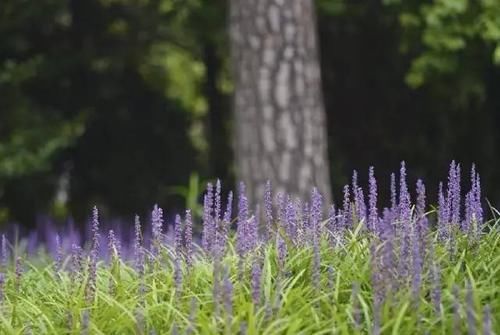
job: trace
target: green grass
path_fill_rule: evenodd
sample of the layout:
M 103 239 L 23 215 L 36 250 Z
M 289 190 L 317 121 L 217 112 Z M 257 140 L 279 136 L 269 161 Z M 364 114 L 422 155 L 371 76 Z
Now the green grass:
M 321 242 L 321 276 L 319 289 L 312 285 L 313 252 L 311 247 L 291 248 L 284 269 L 278 270 L 275 246 L 262 247 L 245 259 L 243 272 L 239 271 L 239 260 L 232 247 L 222 261 L 222 266 L 229 266 L 234 292 L 232 299 L 232 315 L 228 315 L 226 308 L 221 304 L 219 316 L 214 313 L 215 307 L 213 288 L 213 262 L 204 258 L 198 249 L 193 268 L 182 267 L 183 279 L 182 290 L 177 293 L 174 278 L 174 267 L 171 261 L 172 251 L 164 247 L 161 259 L 147 265 L 145 277 L 141 279 L 131 266 L 119 260 L 113 266 L 99 262 L 96 295 L 92 302 L 85 301 L 85 289 L 88 275 L 85 271 L 74 279 L 68 271 L 56 275 L 53 263 L 45 257 L 23 259 L 24 272 L 18 286 L 13 264 L 1 271 L 5 273 L 4 296 L 0 306 L 0 334 L 81 334 L 84 314 L 90 313 L 89 334 L 170 334 L 176 331 L 180 334 L 283 334 L 371 334 L 374 315 L 369 242 L 369 237 L 358 230 L 349 234 L 344 245 L 335 247 L 324 237 Z M 467 333 L 466 308 L 466 282 L 471 281 L 473 296 L 473 312 L 478 333 L 482 334 L 484 305 L 490 304 L 494 331 L 500 334 L 500 235 L 497 221 L 490 233 L 483 236 L 476 246 L 470 245 L 466 236 L 456 236 L 457 251 L 453 256 L 446 245 L 436 243 L 432 254 L 426 253 L 419 300 L 413 300 L 409 284 L 403 283 L 387 296 L 381 309 L 381 334 L 438 334 Z M 431 260 L 439 265 L 442 291 L 442 314 L 435 312 L 430 296 L 432 285 L 429 275 Z M 263 266 L 261 301 L 260 305 L 253 305 L 251 297 L 251 263 L 261 259 Z M 459 323 L 454 323 L 453 305 L 457 303 L 452 291 L 455 284 L 459 291 L 460 315 Z M 354 313 L 357 308 L 361 314 L 361 325 L 355 326 Z M 142 281 L 146 288 L 145 296 L 141 298 L 138 291 Z M 352 285 L 360 286 L 357 296 L 352 295 Z M 69 256 L 65 261 L 65 268 L 69 268 Z M 329 268 L 335 269 L 332 278 Z

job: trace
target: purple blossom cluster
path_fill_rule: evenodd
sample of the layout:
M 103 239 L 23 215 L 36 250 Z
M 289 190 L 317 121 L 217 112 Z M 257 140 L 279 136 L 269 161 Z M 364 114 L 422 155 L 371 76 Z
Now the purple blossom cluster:
M 173 224 L 166 223 L 163 209 L 157 205 L 152 209 L 149 240 L 139 217 L 135 217 L 130 243 L 126 243 L 120 230 L 110 229 L 107 238 L 107 255 L 115 266 L 121 262 L 132 262 L 139 280 L 138 295 L 142 297 L 136 315 L 143 316 L 145 290 L 145 275 L 152 266 L 171 266 L 172 282 L 177 295 L 181 294 L 186 278 L 197 259 L 210 260 L 213 265 L 213 299 L 215 314 L 219 315 L 223 310 L 228 318 L 233 318 L 233 293 L 235 289 L 228 264 L 224 263 L 224 257 L 230 248 L 231 225 L 235 222 L 235 250 L 239 257 L 240 277 L 250 276 L 249 297 L 255 306 L 260 306 L 264 296 L 262 289 L 264 267 L 259 251 L 267 246 L 276 254 L 275 265 L 278 270 L 277 287 L 286 276 L 289 253 L 295 248 L 309 248 L 311 257 L 310 279 L 317 294 L 324 289 L 323 281 L 327 281 L 329 290 L 333 289 L 335 272 L 332 264 L 324 264 L 322 250 L 326 247 L 340 250 L 345 247 L 347 232 L 359 229 L 369 240 L 371 283 L 373 290 L 373 334 L 380 334 L 381 308 L 391 295 L 405 290 L 411 293 L 414 308 L 418 309 L 425 280 L 430 280 L 428 296 L 436 314 L 443 313 L 439 264 L 433 257 L 433 243 L 429 237 L 436 230 L 440 242 L 450 243 L 456 233 L 466 234 L 473 240 L 479 238 L 485 228 L 481 198 L 480 178 L 473 165 L 470 174 L 470 189 L 462 196 L 461 166 L 453 161 L 450 166 L 447 183 L 439 183 L 437 216 L 428 211 L 426 187 L 420 178 L 416 181 L 414 194 L 410 191 L 405 162 L 401 163 L 399 175 L 390 174 L 390 207 L 379 208 L 378 188 L 374 167 L 369 167 L 367 197 L 359 183 L 358 173 L 354 171 L 351 184 L 344 186 L 342 203 L 326 205 L 318 190 L 313 188 L 309 199 L 299 199 L 282 191 L 274 196 L 271 182 L 265 184 L 262 204 L 249 204 L 244 183 L 238 184 L 236 216 L 233 220 L 233 192 L 227 192 L 227 202 L 223 203 L 221 182 L 208 183 L 203 202 L 201 249 L 195 246 L 193 228 L 197 222 L 188 208 L 183 216 L 175 215 Z M 91 222 L 91 234 L 88 245 L 81 244 L 78 238 L 71 238 L 69 247 L 64 234 L 56 234 L 54 267 L 58 273 L 67 270 L 76 282 L 85 280 L 85 295 L 87 304 L 91 306 L 96 296 L 99 259 L 103 256 L 100 218 L 98 209 L 93 207 Z M 352 296 L 352 319 L 356 329 L 361 327 L 362 317 L 359 297 L 360 284 L 354 282 Z M 465 304 L 470 333 L 475 333 L 474 296 L 468 282 Z M 2 234 L 0 249 L 0 269 L 7 268 L 11 258 L 8 238 Z M 15 263 L 15 287 L 19 287 L 22 277 L 22 258 L 16 258 Z M 82 331 L 88 328 L 89 310 L 84 311 L 82 323 Z M 0 270 L 0 305 L 3 298 L 4 276 Z M 266 297 L 265 308 L 272 311 L 273 303 Z M 253 262 L 248 274 L 244 265 L 248 259 Z M 485 307 L 485 317 L 490 317 L 490 307 Z M 455 314 L 460 313 L 458 301 L 455 305 Z M 70 254 L 68 263 L 64 261 L 65 254 Z M 86 270 L 87 276 L 79 275 Z M 166 237 L 170 234 L 172 243 Z M 429 266 L 426 259 L 432 259 Z

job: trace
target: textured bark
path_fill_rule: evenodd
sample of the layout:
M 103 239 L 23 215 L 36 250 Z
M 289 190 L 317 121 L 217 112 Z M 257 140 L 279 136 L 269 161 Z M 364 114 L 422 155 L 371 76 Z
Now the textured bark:
M 309 0 L 230 0 L 230 35 L 235 87 L 234 98 L 237 174 L 238 178 L 246 183 L 250 199 L 255 203 L 262 200 L 264 184 L 268 178 L 276 191 L 285 191 L 305 199 L 310 193 L 312 187 L 317 186 L 327 202 L 331 201 L 325 115 L 321 91 L 321 82 L 317 41 L 314 2 Z

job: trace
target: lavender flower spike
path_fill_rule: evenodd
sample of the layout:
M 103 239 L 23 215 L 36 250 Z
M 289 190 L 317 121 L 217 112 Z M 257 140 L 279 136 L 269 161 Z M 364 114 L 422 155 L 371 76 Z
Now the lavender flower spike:
M 185 213 L 185 227 L 184 236 L 186 252 L 186 261 L 189 267 L 192 265 L 193 251 L 193 232 L 192 228 L 193 224 L 192 221 L 191 210 L 187 209 Z
M 221 181 L 218 179 L 217 178 L 216 184 L 214 204 L 214 217 L 217 224 L 221 219 Z
M 61 239 L 59 234 L 56 234 L 55 240 L 56 244 L 56 256 L 55 269 L 56 273 L 58 273 L 62 270 L 63 254 Z
M 343 189 L 343 206 L 342 210 L 343 216 L 343 224 L 346 226 L 341 229 L 351 228 L 353 223 L 352 220 L 351 211 L 350 206 L 351 206 L 350 202 L 350 198 L 349 185 L 345 185 Z
M 152 212 L 152 248 L 151 246 L 153 256 L 158 256 L 159 253 L 163 235 L 162 228 L 163 230 L 163 210 L 157 205 L 155 205 Z
M 246 248 L 248 244 L 247 240 L 248 236 L 248 201 L 245 192 L 246 188 L 242 181 L 239 188 L 238 214 L 237 223 L 237 251 L 241 257 L 245 255 L 248 250 Z
M 175 225 L 174 229 L 175 233 L 174 247 L 177 257 L 180 255 L 182 248 L 182 225 L 181 218 L 179 214 L 178 213 L 175 217 Z
M 92 253 L 96 258 L 99 248 L 100 241 L 99 226 L 99 214 L 98 210 L 96 206 L 95 205 L 93 209 L 92 220 Z
M 212 216 L 213 208 L 213 185 L 210 183 L 207 184 L 207 189 L 206 193 L 204 197 L 203 223 L 202 242 L 202 246 L 204 250 L 209 251 L 212 245 L 211 244 L 215 230 L 213 226 L 214 224 L 214 220 Z
M 5 278 L 4 274 L 0 272 L 0 310 L 1 310 L 3 306 L 4 296 L 4 292 Z
M 228 194 L 226 208 L 225 213 L 224 211 L 223 221 L 221 224 L 221 228 L 218 250 L 221 254 L 224 253 L 228 239 L 229 230 L 231 223 L 232 210 L 233 194 L 231 190 Z
M 374 168 L 372 165 L 369 169 L 369 212 L 368 225 L 369 229 L 373 232 L 377 232 L 378 213 L 377 204 L 377 183 L 374 174 Z
M 136 215 L 135 218 L 135 227 L 134 248 L 134 255 L 135 265 L 136 271 L 140 272 L 140 271 L 144 266 L 144 257 L 142 248 L 142 235 L 141 228 L 140 219 L 138 215 Z
M 493 335 L 492 323 L 491 314 L 491 309 L 490 305 L 486 305 L 483 310 L 483 334 L 486 335 Z
M 421 179 L 418 179 L 416 184 L 417 190 L 416 213 L 417 226 L 416 227 L 419 238 L 421 238 L 423 233 L 425 233 L 427 229 L 427 225 L 428 221 L 425 215 L 426 203 L 426 191 L 425 186 Z
M 469 335 L 473 335 L 477 334 L 476 325 L 476 321 L 474 313 L 474 302 L 472 285 L 470 281 L 470 280 L 467 281 L 466 292 L 466 311 L 467 319 L 468 333 Z
M 229 320 L 233 319 L 232 318 L 233 302 L 232 303 L 233 297 L 233 285 L 230 278 L 229 273 L 229 269 L 227 266 L 224 271 L 223 282 L 224 305 Z
M 406 177 L 406 168 L 405 163 L 406 162 L 402 161 L 400 171 L 400 183 L 399 206 L 399 219 L 401 224 L 403 224 L 403 227 L 408 227 L 410 219 L 411 212 L 410 205 L 410 197 L 407 184 Z
M 8 256 L 9 258 L 8 252 L 8 248 L 7 244 L 8 244 L 5 234 L 2 234 L 1 243 L 1 264 L 3 268 L 6 268 L 8 264 Z
M 114 261 L 118 259 L 120 259 L 121 255 L 120 245 L 118 240 L 115 235 L 114 231 L 111 229 L 108 234 L 108 242 L 109 256 L 110 254 L 112 260 Z
M 268 180 L 265 185 L 264 202 L 265 211 L 266 223 L 266 240 L 270 240 L 272 232 L 273 212 L 272 195 L 272 191 L 271 182 Z
M 391 197 L 390 195 L 391 203 L 391 211 L 395 212 L 397 207 L 397 200 L 396 181 L 396 177 L 394 173 L 391 173 L 390 186 L 390 191 Z
M 261 285 L 262 269 L 261 265 L 259 261 L 256 261 L 252 266 L 252 299 L 255 306 L 258 306 L 260 302 L 261 292 Z

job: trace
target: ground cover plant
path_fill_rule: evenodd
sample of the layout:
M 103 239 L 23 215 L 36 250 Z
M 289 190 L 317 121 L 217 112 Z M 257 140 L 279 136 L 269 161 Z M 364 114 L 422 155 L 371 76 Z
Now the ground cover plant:
M 50 231 L 44 247 L 39 248 L 29 239 L 19 242 L 12 236 L 2 235 L 0 274 L 0 334 L 427 334 L 491 334 L 500 333 L 500 234 L 494 208 L 491 220 L 486 220 L 483 210 L 479 176 L 473 166 L 468 178 L 462 178 L 461 166 L 452 161 L 447 182 L 439 184 L 437 206 L 427 206 L 425 184 L 418 179 L 414 193 L 407 184 L 405 164 L 401 165 L 399 176 L 391 175 L 391 201 L 387 208 L 378 208 L 377 185 L 373 167 L 369 171 L 369 184 L 365 191 L 360 185 L 355 171 L 351 185 L 345 185 L 343 203 L 327 207 L 316 189 L 312 190 L 310 199 L 295 199 L 266 185 L 262 206 L 250 207 L 245 195 L 245 185 L 241 184 L 234 200 L 231 192 L 223 197 L 220 183 L 209 184 L 204 197 L 201 239 L 193 230 L 195 226 L 189 209 L 169 223 L 160 207 L 154 206 L 150 222 L 144 224 L 138 216 L 131 224 L 131 239 L 117 230 L 103 230 L 97 207 L 93 210 L 88 241 L 84 245 L 73 231 Z M 461 179 L 467 179 L 467 189 L 463 190 Z

